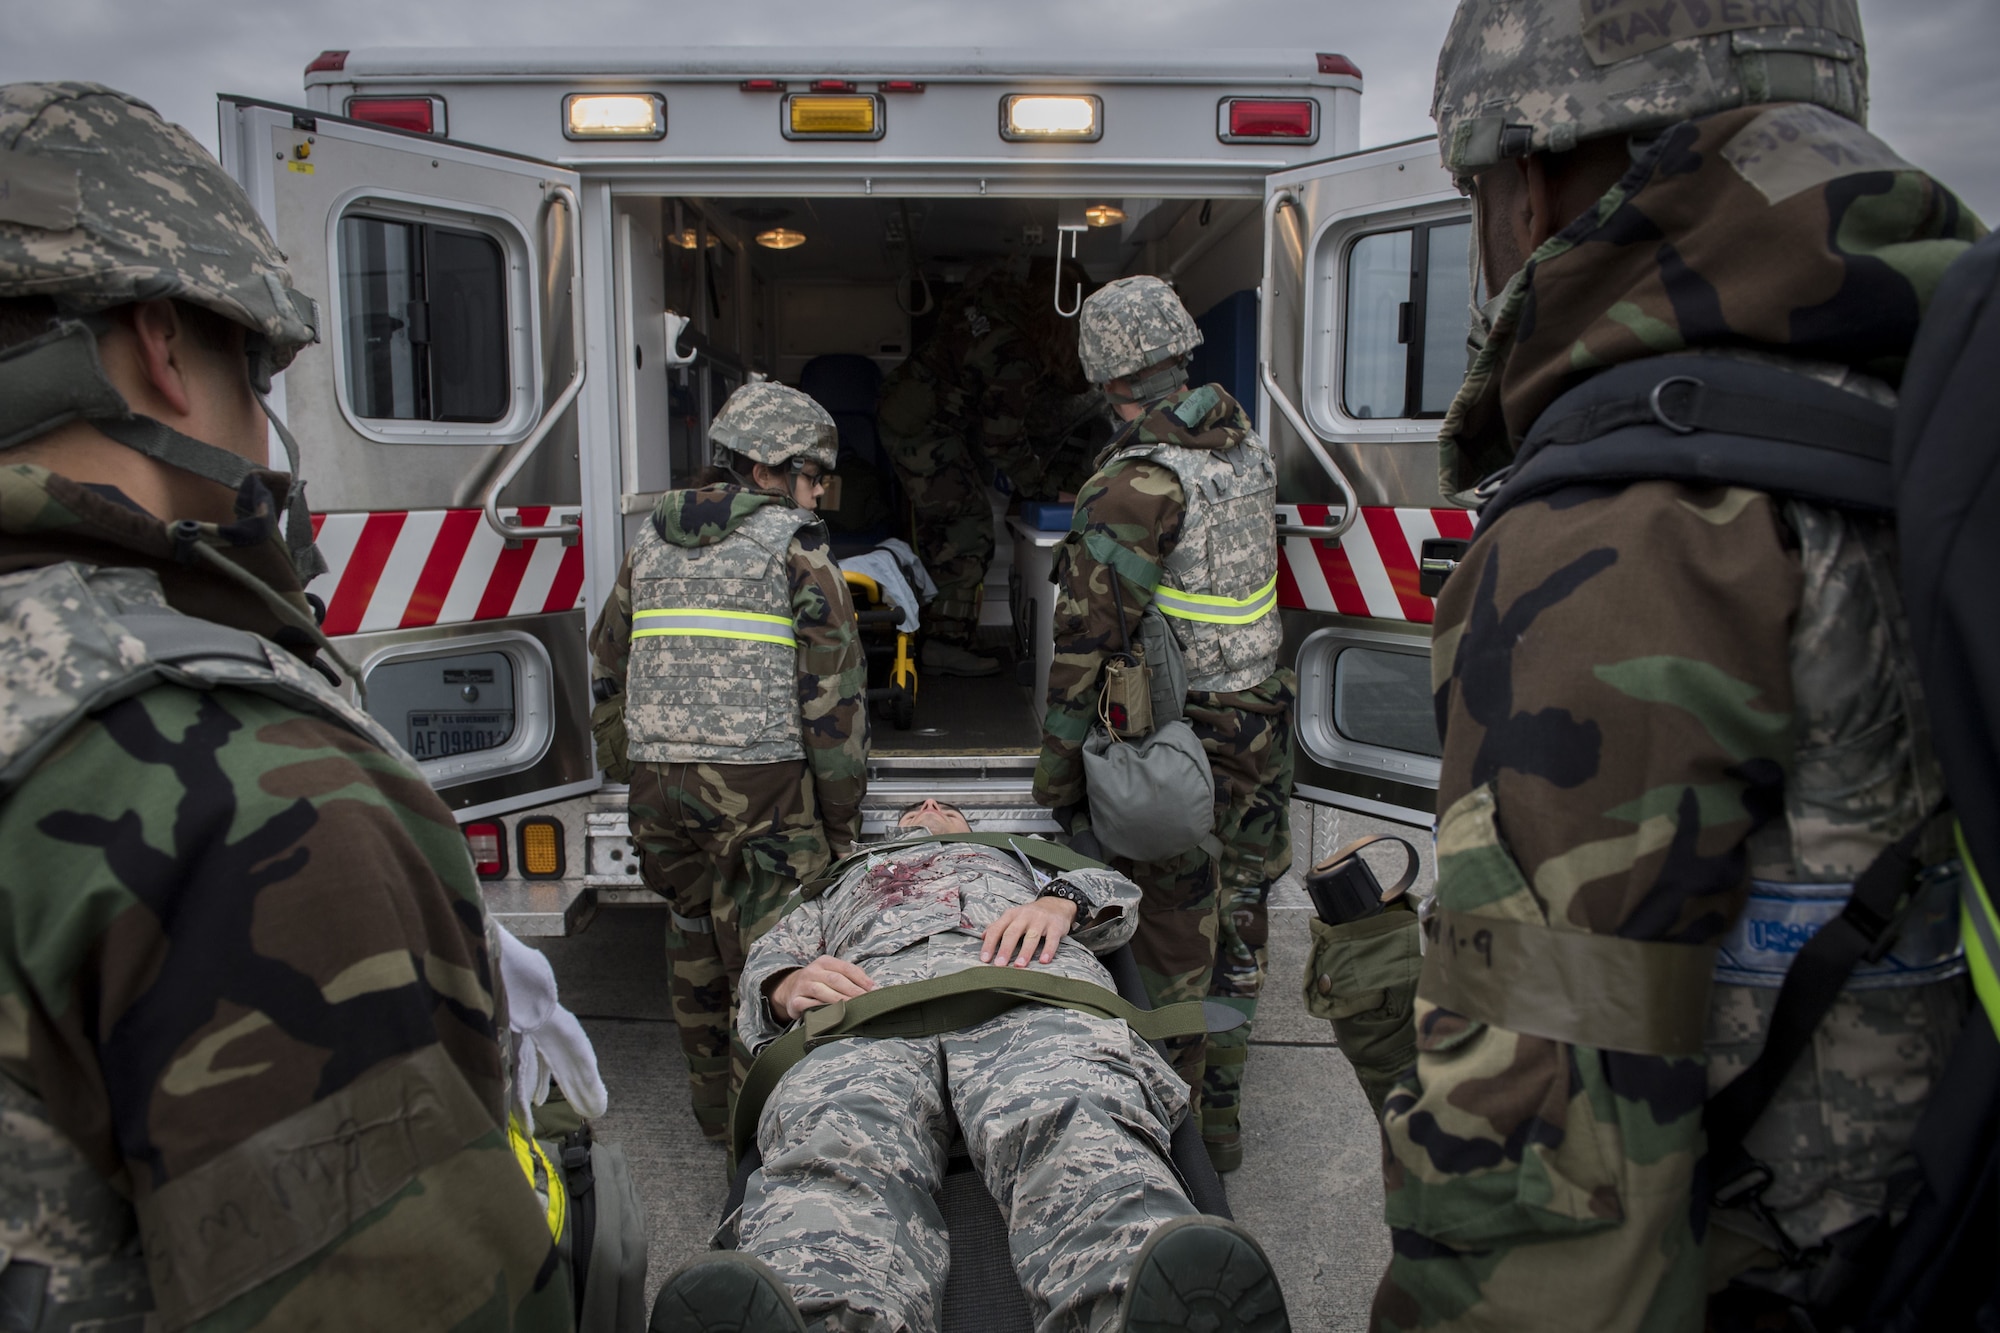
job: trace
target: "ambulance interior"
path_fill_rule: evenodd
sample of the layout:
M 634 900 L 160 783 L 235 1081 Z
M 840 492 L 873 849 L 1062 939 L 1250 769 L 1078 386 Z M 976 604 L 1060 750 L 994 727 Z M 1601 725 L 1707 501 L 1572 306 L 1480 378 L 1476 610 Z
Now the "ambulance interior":
M 1242 402 L 1254 401 L 1256 292 L 1263 264 L 1259 198 L 864 197 L 620 198 L 615 202 L 614 251 L 621 272 L 619 321 L 629 349 L 621 391 L 627 539 L 660 491 L 686 485 L 709 460 L 705 424 L 752 371 L 807 390 L 834 414 L 841 436 L 838 491 L 821 504 L 840 557 L 893 537 L 912 540 L 910 505 L 882 448 L 874 407 L 882 379 L 930 336 L 970 273 L 1006 260 L 1049 281 L 1046 299 L 1072 313 L 1082 296 L 1073 279 L 1079 267 L 1093 285 L 1136 272 L 1171 278 L 1206 336 L 1192 367 L 1192 382 L 1218 381 Z M 980 652 L 1000 657 L 1000 674 L 972 679 L 920 671 L 914 709 L 897 718 L 878 699 L 871 746 L 877 760 L 929 763 L 966 755 L 1033 765 L 1051 640 L 1049 566 L 1070 517 L 1062 507 L 1024 505 L 999 476 L 992 489 L 996 550 L 984 582 Z M 883 625 L 861 626 L 871 649 L 871 687 L 885 683 Z M 1074 246 L 1060 291 L 1054 276 L 1059 238 Z

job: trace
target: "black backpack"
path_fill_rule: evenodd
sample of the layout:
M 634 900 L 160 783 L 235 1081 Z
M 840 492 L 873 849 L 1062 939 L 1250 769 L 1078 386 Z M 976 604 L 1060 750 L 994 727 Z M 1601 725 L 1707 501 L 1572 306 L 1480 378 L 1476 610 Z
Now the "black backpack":
M 2000 232 L 1975 245 L 1948 269 L 1912 349 L 1897 408 L 1891 410 L 1786 368 L 1727 358 L 1658 358 L 1613 367 L 1561 397 L 1539 418 L 1511 467 L 1482 485 L 1481 528 L 1524 501 L 1568 486 L 1662 479 L 1707 485 L 1730 484 L 1892 518 L 1898 526 L 1902 588 L 1917 664 L 1933 718 L 1933 742 L 1957 817 L 1968 874 L 1964 932 L 1977 999 L 1914 1133 L 1908 1213 L 1829 1238 L 1834 1250 L 1812 1308 L 1788 1310 L 1795 1327 L 1893 1333 L 1922 1329 L 2000 1329 L 2000 976 L 2000 917 L 1978 868 L 2000 875 L 2000 466 Z M 1708 1102 L 1710 1196 L 1717 1206 L 1756 1206 L 1769 1175 L 1741 1145 L 1855 967 L 1893 942 L 1898 903 L 1911 883 L 1918 830 L 1888 849 L 1863 872 L 1843 913 L 1818 931 L 1787 971 L 1760 1058 Z

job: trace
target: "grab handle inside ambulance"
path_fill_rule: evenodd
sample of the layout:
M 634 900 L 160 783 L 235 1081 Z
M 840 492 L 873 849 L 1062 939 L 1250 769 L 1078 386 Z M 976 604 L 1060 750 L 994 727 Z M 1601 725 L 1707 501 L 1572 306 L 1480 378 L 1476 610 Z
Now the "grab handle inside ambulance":
M 550 187 L 550 231 L 547 260 L 553 267 L 558 246 L 554 229 L 556 205 L 560 205 L 567 217 L 568 287 L 574 369 L 568 383 L 501 471 L 487 486 L 481 503 L 486 524 L 511 542 L 553 537 L 576 541 L 580 533 L 575 523 L 532 527 L 514 526 L 503 520 L 498 511 L 498 497 L 517 476 L 579 394 L 585 381 L 584 342 L 585 337 L 580 284 L 580 214 L 577 196 L 568 185 L 557 184 Z
M 1305 444 L 1341 494 L 1341 514 L 1329 525 L 1287 532 L 1283 535 L 1305 535 L 1326 540 L 1338 539 L 1354 524 L 1359 514 L 1357 494 L 1343 471 L 1327 451 L 1322 437 L 1310 424 L 1277 381 L 1267 357 L 1272 343 L 1273 312 L 1277 302 L 1269 292 L 1260 304 L 1260 344 L 1259 379 L 1266 394 Z M 1275 229 L 1278 212 L 1285 206 L 1300 207 L 1300 200 L 1293 190 L 1285 188 L 1273 192 L 1265 207 L 1265 240 L 1268 254 L 1274 251 L 1276 243 Z

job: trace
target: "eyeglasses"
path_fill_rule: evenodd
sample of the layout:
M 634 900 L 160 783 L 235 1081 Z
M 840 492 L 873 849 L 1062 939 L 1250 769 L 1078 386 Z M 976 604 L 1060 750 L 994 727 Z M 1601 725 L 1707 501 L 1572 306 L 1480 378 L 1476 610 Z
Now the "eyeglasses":
M 832 478 L 830 474 L 823 470 L 808 470 L 805 466 L 794 463 L 792 470 L 795 477 L 817 488 L 824 488 L 830 484 Z

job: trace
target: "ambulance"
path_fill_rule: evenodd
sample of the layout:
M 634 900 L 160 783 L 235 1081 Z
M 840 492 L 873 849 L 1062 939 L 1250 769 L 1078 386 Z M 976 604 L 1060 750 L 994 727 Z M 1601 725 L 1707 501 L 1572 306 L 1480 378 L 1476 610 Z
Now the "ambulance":
M 1096 282 L 1142 272 L 1170 278 L 1205 333 L 1192 378 L 1222 383 L 1252 415 L 1278 461 L 1283 656 L 1298 671 L 1297 800 L 1414 824 L 1431 823 L 1439 759 L 1428 660 L 1435 580 L 1471 536 L 1471 515 L 1438 499 L 1436 428 L 1467 366 L 1470 216 L 1428 140 L 1360 148 L 1361 71 L 1343 55 L 1289 50 L 1055 55 L 982 48 L 632 48 L 566 50 L 393 48 L 326 52 L 307 66 L 302 107 L 225 95 L 219 102 L 221 159 L 248 191 L 321 313 L 322 345 L 281 376 L 273 401 L 298 437 L 325 573 L 309 587 L 377 718 L 401 739 L 461 822 L 497 916 L 522 935 L 576 933 L 600 906 L 658 902 L 641 884 L 621 786 L 606 782 L 592 758 L 587 637 L 631 538 L 658 498 L 709 462 L 707 424 L 731 391 L 755 375 L 810 387 L 842 423 L 843 477 L 888 472 L 873 431 L 874 386 L 924 339 L 971 270 L 991 262 L 1074 261 Z M 1049 636 L 1048 564 L 1068 516 L 1022 504 L 995 478 L 996 559 L 986 578 L 983 622 L 1017 669 L 980 680 L 923 676 L 907 716 L 874 720 L 865 833 L 923 794 L 958 801 L 982 828 L 1052 829 L 1030 798 Z M 1073 317 L 1081 292 L 1057 277 L 1047 299 Z

